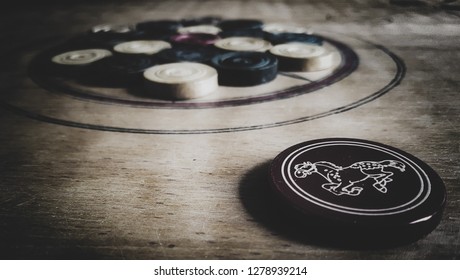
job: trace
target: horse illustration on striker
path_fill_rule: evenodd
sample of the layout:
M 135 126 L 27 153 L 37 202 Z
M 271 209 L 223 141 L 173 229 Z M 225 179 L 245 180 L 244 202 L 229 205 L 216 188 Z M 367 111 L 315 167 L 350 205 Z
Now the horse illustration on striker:
M 327 180 L 328 182 L 322 185 L 322 188 L 338 196 L 342 195 L 359 196 L 366 184 L 365 180 L 374 179 L 372 186 L 381 193 L 387 193 L 387 183 L 394 181 L 390 178 L 395 174 L 392 172 L 385 169 L 390 168 L 405 172 L 405 165 L 401 162 L 394 160 L 384 160 L 382 161 L 360 161 L 346 167 L 339 166 L 327 161 L 319 161 L 314 163 L 308 162 L 299 163 L 294 166 L 295 171 L 294 174 L 296 178 L 305 178 L 313 173 L 317 173 Z

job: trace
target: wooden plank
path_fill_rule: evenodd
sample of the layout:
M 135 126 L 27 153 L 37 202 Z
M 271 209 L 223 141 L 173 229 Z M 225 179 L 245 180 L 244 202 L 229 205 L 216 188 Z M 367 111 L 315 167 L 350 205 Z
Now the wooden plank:
M 4 43 L 0 49 L 15 53 L 32 53 L 45 43 L 42 38 L 69 36 L 100 23 L 126 23 L 150 19 L 176 19 L 213 14 L 231 18 L 260 18 L 265 21 L 288 22 L 311 27 L 318 32 L 348 38 L 363 60 L 358 69 L 362 76 L 352 76 L 313 94 L 320 107 L 347 101 L 342 95 L 353 98 L 386 84 L 395 72 L 395 65 L 372 44 L 382 45 L 403 60 L 407 70 L 401 83 L 379 98 L 343 112 L 312 120 L 271 127 L 218 133 L 154 134 L 102 131 L 51 123 L 23 111 L 23 96 L 30 97 L 26 109 L 33 112 L 43 110 L 55 117 L 90 121 L 96 124 L 139 126 L 143 128 L 165 128 L 165 122 L 170 121 L 172 127 L 187 128 L 175 109 L 161 109 L 161 119 L 145 119 L 138 124 L 131 120 L 151 114 L 148 108 L 137 109 L 79 99 L 66 95 L 46 92 L 30 80 L 24 70 L 30 57 L 21 57 L 15 70 L 2 68 L 1 77 L 0 168 L 0 251 L 3 259 L 255 259 L 456 259 L 460 256 L 459 177 L 460 140 L 458 87 L 459 59 L 458 12 L 433 8 L 438 1 L 427 1 L 425 6 L 405 7 L 384 1 L 352 1 L 337 6 L 336 1 L 285 1 L 137 1 L 133 3 L 76 3 L 71 6 L 49 5 L 14 8 L 2 13 L 1 38 Z M 431 165 L 442 176 L 447 188 L 448 200 L 442 222 L 434 232 L 415 243 L 389 248 L 370 250 L 350 250 L 308 240 L 295 232 L 295 225 L 284 222 L 268 198 L 266 175 L 268 163 L 281 151 L 298 142 L 325 137 L 348 137 L 372 140 L 392 145 L 415 155 Z M 186 111 L 187 121 L 198 128 L 243 126 L 241 114 L 255 115 L 247 124 L 271 124 L 309 114 L 315 108 L 288 100 L 262 104 Z M 115 123 L 111 116 L 126 111 L 126 121 Z M 4 54 L 5 61 L 10 62 L 18 58 Z M 381 58 L 374 61 L 371 54 Z

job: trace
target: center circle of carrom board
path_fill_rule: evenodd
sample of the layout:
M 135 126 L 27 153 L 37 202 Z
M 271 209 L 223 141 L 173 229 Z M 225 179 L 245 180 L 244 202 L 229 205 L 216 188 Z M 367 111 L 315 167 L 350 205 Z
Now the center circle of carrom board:
M 349 76 L 359 65 L 358 55 L 344 43 L 324 37 L 325 41 L 336 47 L 341 56 L 341 63 L 332 74 L 315 81 L 283 90 L 276 91 L 261 95 L 224 100 L 216 100 L 201 102 L 190 101 L 184 102 L 159 102 L 155 100 L 148 101 L 128 100 L 113 97 L 74 87 L 50 83 L 50 79 L 34 69 L 33 60 L 29 63 L 28 73 L 33 82 L 45 90 L 54 94 L 61 94 L 73 96 L 79 100 L 84 100 L 135 108 L 139 107 L 154 110 L 185 109 L 206 109 L 250 105 L 292 98 L 327 87 Z M 246 124 L 213 128 L 173 128 L 169 129 L 159 128 L 147 128 L 125 127 L 118 125 L 109 125 L 84 122 L 77 120 L 70 120 L 41 113 L 7 102 L 3 102 L 4 106 L 14 112 L 30 118 L 45 122 L 67 126 L 95 130 L 127 133 L 150 134 L 198 134 L 221 133 L 253 130 L 277 127 L 309 121 L 325 117 L 350 110 L 377 99 L 398 85 L 404 77 L 406 68 L 402 59 L 383 46 L 371 43 L 357 38 L 353 39 L 371 46 L 382 53 L 394 64 L 395 70 L 390 73 L 391 77 L 386 84 L 362 97 L 347 104 L 321 112 L 297 117 L 290 119 L 257 124 Z
M 29 67 L 29 75 L 31 79 L 39 85 L 47 89 L 60 93 L 72 95 L 79 98 L 87 99 L 102 102 L 114 103 L 122 105 L 141 107 L 187 109 L 197 109 L 247 105 L 271 101 L 293 97 L 311 92 L 333 84 L 341 80 L 351 74 L 359 66 L 359 59 L 356 53 L 350 47 L 343 43 L 332 39 L 323 37 L 324 41 L 335 47 L 339 53 L 341 58 L 341 62 L 333 72 L 318 80 L 284 89 L 266 93 L 261 95 L 250 95 L 250 87 L 245 87 L 241 89 L 248 91 L 248 95 L 243 97 L 208 101 L 199 101 L 189 100 L 185 102 L 167 102 L 155 99 L 149 100 L 136 100 L 110 96 L 101 92 L 97 89 L 81 88 L 65 82 L 55 80 L 53 76 L 49 76 L 40 69 L 38 61 L 32 60 Z

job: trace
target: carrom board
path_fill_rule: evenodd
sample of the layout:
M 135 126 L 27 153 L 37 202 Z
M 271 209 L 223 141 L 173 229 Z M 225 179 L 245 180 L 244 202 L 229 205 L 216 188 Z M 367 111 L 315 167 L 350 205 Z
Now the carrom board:
M 3 15 L 2 40 L 10 43 L 2 45 L 1 102 L 1 214 L 0 248 L 4 259 L 88 258 L 93 259 L 318 259 L 389 258 L 394 259 L 459 258 L 458 175 L 459 143 L 458 74 L 458 35 L 459 15 L 451 5 L 434 6 L 436 1 L 413 1 L 426 3 L 408 7 L 393 1 L 380 1 L 376 4 L 355 1 L 337 6 L 335 1 L 313 1 L 306 3 L 295 1 L 268 2 L 262 1 L 162 1 L 156 2 L 136 1 L 132 3 L 74 3 L 69 8 L 55 4 L 12 9 Z M 216 93 L 199 99 L 174 101 L 153 98 L 141 86 L 111 87 L 86 85 L 69 78 L 56 77 L 40 69 L 35 57 L 46 50 L 100 23 L 126 24 L 148 20 L 196 18 L 210 15 L 230 19 L 256 18 L 264 22 L 280 22 L 308 28 L 324 39 L 324 46 L 334 52 L 334 66 L 326 70 L 311 72 L 279 72 L 275 80 L 264 84 L 248 87 L 219 86 Z M 300 142 L 329 137 L 349 137 L 381 142 L 412 153 L 432 166 L 445 182 L 448 195 L 445 213 L 439 227 L 419 241 L 375 250 L 350 249 L 334 246 L 336 242 L 314 238 L 298 230 L 298 220 L 282 215 L 272 200 L 267 180 L 269 164 L 280 151 Z M 43 11 L 50 15 L 43 19 Z

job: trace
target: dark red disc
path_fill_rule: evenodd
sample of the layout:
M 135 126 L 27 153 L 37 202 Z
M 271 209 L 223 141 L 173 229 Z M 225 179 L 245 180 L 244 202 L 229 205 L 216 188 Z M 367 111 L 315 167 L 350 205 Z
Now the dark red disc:
M 446 192 L 443 182 L 436 172 L 424 162 L 410 154 L 387 145 L 364 140 L 340 138 L 332 138 L 309 141 L 295 145 L 282 152 L 273 160 L 270 170 L 270 177 L 273 188 L 278 197 L 301 213 L 306 220 L 311 220 L 355 237 L 361 237 L 378 242 L 388 238 L 396 238 L 428 233 L 434 229 L 440 221 L 446 198 Z
M 170 39 L 172 43 L 184 45 L 191 45 L 206 46 L 214 44 L 216 41 L 220 39 L 220 37 L 212 34 L 198 33 L 189 33 L 185 34 L 181 34 L 172 36 Z

